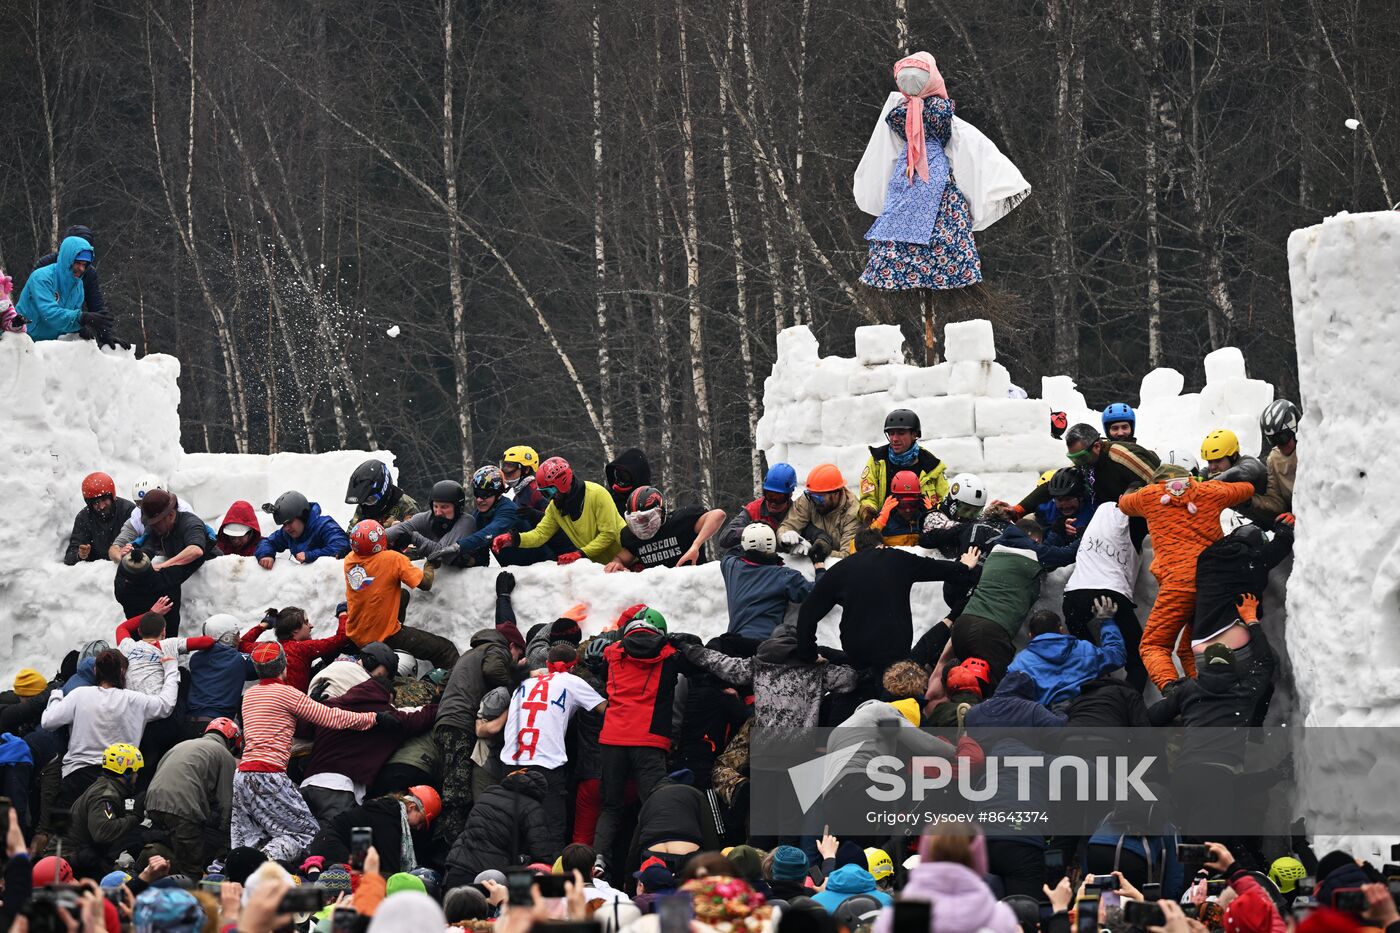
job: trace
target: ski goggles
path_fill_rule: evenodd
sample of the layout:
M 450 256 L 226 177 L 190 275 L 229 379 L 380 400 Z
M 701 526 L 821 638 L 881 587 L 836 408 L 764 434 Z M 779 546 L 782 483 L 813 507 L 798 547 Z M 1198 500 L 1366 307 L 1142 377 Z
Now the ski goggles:
M 770 511 L 782 511 L 787 509 L 790 505 L 791 499 L 790 495 L 783 493 L 777 493 L 765 491 L 763 495 L 764 502 Z
M 547 500 L 553 500 L 559 493 L 559 489 L 554 486 L 536 486 L 541 495 Z
M 1076 465 L 1082 465 L 1087 463 L 1092 454 L 1092 450 L 1089 446 L 1078 451 L 1072 452 L 1067 452 L 1067 458 Z
M 809 490 L 805 494 L 808 500 L 816 507 L 822 507 L 828 502 L 829 493 L 821 493 L 813 492 Z
M 371 492 L 363 497 L 360 501 L 361 506 L 373 507 L 378 504 L 381 500 L 383 498 L 381 494 L 376 492 Z

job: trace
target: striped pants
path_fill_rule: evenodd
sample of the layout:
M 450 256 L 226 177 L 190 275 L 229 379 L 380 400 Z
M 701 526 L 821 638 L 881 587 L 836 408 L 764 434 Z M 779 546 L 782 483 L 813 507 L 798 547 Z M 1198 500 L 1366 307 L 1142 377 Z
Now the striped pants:
M 303 798 L 285 772 L 240 772 L 235 773 L 231 820 L 231 846 L 258 848 L 273 860 L 290 860 L 298 857 L 307 847 L 320 828 Z
M 1179 677 L 1172 659 L 1173 649 L 1180 659 L 1186 677 L 1194 677 L 1196 671 L 1190 644 L 1190 634 L 1195 608 L 1195 580 L 1193 574 L 1159 578 L 1159 590 L 1144 628 L 1140 644 L 1140 655 L 1150 678 L 1159 689 Z

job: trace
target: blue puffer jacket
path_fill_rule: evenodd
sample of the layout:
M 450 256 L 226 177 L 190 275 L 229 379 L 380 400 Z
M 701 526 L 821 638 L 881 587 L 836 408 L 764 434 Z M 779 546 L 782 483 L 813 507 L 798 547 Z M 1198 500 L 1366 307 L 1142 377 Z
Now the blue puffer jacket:
M 825 889 L 812 898 L 830 913 L 834 913 L 841 903 L 852 896 L 865 895 L 874 898 L 884 907 L 893 905 L 893 900 L 889 894 L 879 890 L 873 877 L 868 870 L 855 864 L 847 864 L 836 869 L 828 876 Z
M 310 514 L 301 538 L 292 539 L 281 527 L 260 542 L 255 552 L 257 558 L 271 557 L 282 551 L 290 551 L 294 554 L 305 552 L 307 564 L 321 557 L 341 558 L 350 551 L 350 544 L 347 534 L 332 517 L 322 514 L 319 504 L 312 502 L 310 506 Z
M 496 536 L 511 531 L 522 531 L 530 529 L 517 527 L 517 507 L 514 501 L 503 496 L 498 498 L 493 508 L 485 512 L 475 512 L 477 531 L 459 540 L 458 545 L 463 555 L 483 551 L 489 547 Z M 483 556 L 477 561 L 477 565 L 485 565 L 487 559 Z
M 80 251 L 92 251 L 90 243 L 81 237 L 67 236 L 60 245 L 57 261 L 53 264 L 35 268 L 26 282 L 16 308 L 19 313 L 30 320 L 27 333 L 34 341 L 51 340 L 79 330 L 85 292 L 82 278 L 72 275 L 72 265 Z
M 728 632 L 759 641 L 769 638 L 777 626 L 782 623 L 789 604 L 803 602 L 811 592 L 814 584 L 795 569 L 786 566 L 780 557 L 773 555 L 770 561 L 757 560 L 736 549 L 728 552 L 721 558 L 721 571 L 725 582 L 729 617 Z
M 251 660 L 232 646 L 216 642 L 210 649 L 190 653 L 189 668 L 192 676 L 187 703 L 188 715 L 193 718 L 237 717 L 241 709 L 244 682 L 257 678 Z
M 1124 641 L 1116 624 L 1110 619 L 1103 624 L 1100 636 L 1102 647 L 1072 635 L 1051 633 L 1039 635 L 1032 639 L 1010 664 L 1008 670 L 1023 672 L 1031 677 L 1038 688 L 1038 701 L 1047 707 L 1075 698 L 1085 682 L 1123 666 L 1126 658 Z

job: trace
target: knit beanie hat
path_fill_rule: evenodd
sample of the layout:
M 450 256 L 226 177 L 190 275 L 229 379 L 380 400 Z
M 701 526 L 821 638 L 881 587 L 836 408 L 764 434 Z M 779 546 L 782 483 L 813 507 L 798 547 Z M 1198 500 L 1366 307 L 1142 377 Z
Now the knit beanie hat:
M 907 698 L 889 703 L 914 726 L 919 727 L 921 720 L 921 705 L 917 699 Z
M 14 682 L 14 691 L 18 696 L 26 698 L 36 696 L 44 691 L 47 687 L 47 681 L 42 674 L 31 668 L 24 668 L 16 676 Z
M 730 849 L 726 856 L 733 867 L 735 877 L 751 880 L 761 877 L 762 857 L 758 850 L 751 846 L 745 845 L 738 845 Z
M 414 891 L 426 893 L 426 887 L 422 879 L 414 875 L 404 872 L 399 872 L 389 876 L 386 882 L 386 897 L 406 891 Z
M 263 641 L 255 645 L 250 655 L 256 674 L 263 679 L 279 678 L 286 669 L 286 657 L 281 644 L 275 641 Z
M 174 495 L 162 489 L 152 489 L 141 499 L 140 506 L 143 522 L 148 526 L 152 523 L 163 518 L 177 509 L 177 500 Z
M 519 649 L 523 653 L 526 648 L 526 641 L 515 622 L 504 622 L 496 625 L 496 631 L 503 635 L 507 640 L 511 646 Z
M 834 859 L 836 869 L 848 865 L 855 865 L 862 868 L 867 868 L 868 864 L 864 849 L 856 841 L 848 839 L 840 842 Z
M 1341 850 L 1333 850 L 1321 858 L 1317 865 L 1315 876 L 1317 883 L 1323 882 L 1332 871 L 1340 867 L 1356 864 L 1353 856 Z
M 351 874 L 343 866 L 334 865 L 320 872 L 316 879 L 316 886 L 326 890 L 336 892 L 350 892 L 352 888 Z
M 134 929 L 139 933 L 154 933 L 158 931 L 173 933 L 197 933 L 205 921 L 205 915 L 197 900 L 190 892 L 172 888 L 153 888 L 145 890 L 136 900 L 133 912 Z
M 781 845 L 773 851 L 772 874 L 774 880 L 801 880 L 806 877 L 808 870 L 808 861 L 804 852 L 799 848 L 789 845 Z
M 566 617 L 560 617 L 551 624 L 550 633 L 550 643 L 566 641 L 576 646 L 582 642 L 582 632 L 579 622 L 574 619 Z

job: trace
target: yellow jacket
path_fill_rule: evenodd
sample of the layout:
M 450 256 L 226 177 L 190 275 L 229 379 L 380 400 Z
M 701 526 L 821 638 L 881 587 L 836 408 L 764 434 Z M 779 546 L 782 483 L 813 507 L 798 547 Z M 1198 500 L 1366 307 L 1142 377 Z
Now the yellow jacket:
M 889 483 L 895 473 L 904 468 L 891 468 L 888 460 L 889 444 L 870 448 L 871 455 L 861 475 L 860 492 L 860 515 L 867 523 L 879 513 L 889 494 Z M 925 495 L 933 500 L 935 505 L 948 495 L 949 483 L 945 475 L 946 465 L 926 448 L 921 448 L 916 464 L 908 469 L 919 474 L 921 488 Z
M 586 481 L 582 509 L 577 519 L 560 512 L 557 500 L 551 501 L 539 523 L 535 528 L 520 535 L 519 546 L 523 548 L 543 547 L 560 529 L 584 556 L 597 563 L 606 564 L 614 558 L 620 549 L 620 532 L 626 526 L 610 494 L 600 485 Z

